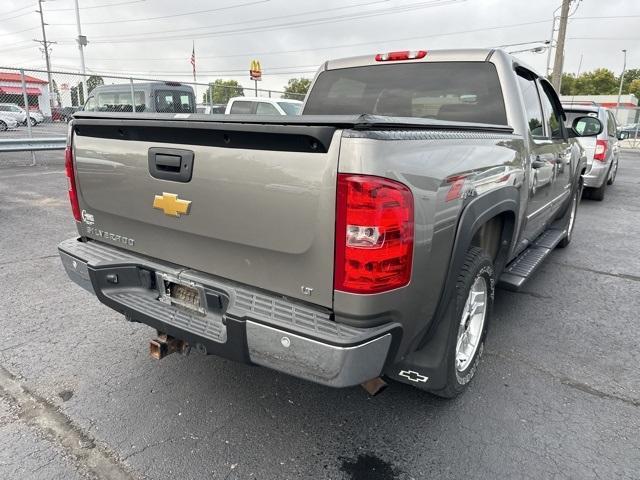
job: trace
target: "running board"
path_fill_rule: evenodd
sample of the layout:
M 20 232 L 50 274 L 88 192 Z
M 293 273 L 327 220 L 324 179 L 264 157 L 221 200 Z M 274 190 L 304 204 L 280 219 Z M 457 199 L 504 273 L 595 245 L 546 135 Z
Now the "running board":
M 566 235 L 566 230 L 549 229 L 539 236 L 534 242 L 509 264 L 505 268 L 499 279 L 499 286 L 505 289 L 515 291 L 519 291 L 527 281 L 539 267 L 543 261 Z

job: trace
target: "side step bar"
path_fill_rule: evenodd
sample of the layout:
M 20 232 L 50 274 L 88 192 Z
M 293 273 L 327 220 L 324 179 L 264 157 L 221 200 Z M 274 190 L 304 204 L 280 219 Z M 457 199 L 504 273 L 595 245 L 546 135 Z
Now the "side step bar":
M 526 249 L 516 258 L 506 266 L 499 279 L 499 287 L 513 291 L 519 291 L 527 281 L 539 267 L 543 261 L 566 235 L 566 230 L 549 229 L 542 234 Z

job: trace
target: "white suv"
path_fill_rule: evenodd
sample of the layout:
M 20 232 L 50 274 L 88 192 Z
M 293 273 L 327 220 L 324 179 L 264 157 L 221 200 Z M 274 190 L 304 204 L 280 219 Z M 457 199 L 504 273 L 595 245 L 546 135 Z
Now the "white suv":
M 266 115 L 299 115 L 303 104 L 303 102 L 297 100 L 283 99 L 274 99 L 262 97 L 234 97 L 229 100 L 226 107 L 225 114 Z
M 0 103 L 0 114 L 14 118 L 18 124 L 26 125 L 27 119 L 27 112 L 21 107 L 16 104 L 6 103 Z M 29 114 L 31 125 L 33 126 L 44 121 L 44 117 L 40 112 L 34 111 L 30 111 Z

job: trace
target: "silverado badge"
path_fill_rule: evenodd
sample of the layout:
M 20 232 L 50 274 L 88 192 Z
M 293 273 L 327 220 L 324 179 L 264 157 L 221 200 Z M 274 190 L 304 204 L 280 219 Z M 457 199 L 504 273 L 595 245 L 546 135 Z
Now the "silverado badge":
M 153 203 L 154 208 L 162 210 L 164 214 L 169 216 L 178 217 L 181 215 L 188 215 L 192 201 L 178 199 L 178 195 L 170 193 L 164 192 L 162 195 L 155 195 Z

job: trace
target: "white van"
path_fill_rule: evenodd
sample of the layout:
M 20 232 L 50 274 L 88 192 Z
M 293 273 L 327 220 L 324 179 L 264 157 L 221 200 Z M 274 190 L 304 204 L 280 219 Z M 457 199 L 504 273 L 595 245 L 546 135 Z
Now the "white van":
M 229 100 L 226 107 L 225 114 L 264 115 L 299 115 L 303 104 L 301 101 L 288 99 L 276 99 L 261 97 L 234 97 Z

